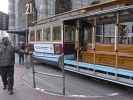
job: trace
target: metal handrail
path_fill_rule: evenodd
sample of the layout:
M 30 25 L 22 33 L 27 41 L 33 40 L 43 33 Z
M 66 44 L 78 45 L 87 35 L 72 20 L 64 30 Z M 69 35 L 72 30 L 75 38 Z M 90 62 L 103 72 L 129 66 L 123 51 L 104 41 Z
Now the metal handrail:
M 56 77 L 63 78 L 63 76 L 59 75 L 49 74 L 49 73 L 37 72 L 35 70 L 35 73 L 42 75 L 51 76 L 52 77 Z
M 36 66 L 34 66 L 36 62 L 37 61 L 31 61 L 33 65 L 32 66 L 33 80 L 33 87 L 36 88 L 36 74 L 40 74 L 40 75 L 53 77 L 58 78 L 62 78 L 62 83 L 63 85 L 62 90 L 62 94 L 65 95 L 65 76 L 64 63 L 63 64 L 64 60 L 64 56 L 62 55 L 61 59 L 59 60 L 61 60 L 62 72 L 63 74 L 62 75 L 58 75 L 46 73 L 37 71 L 36 72 L 34 67 Z

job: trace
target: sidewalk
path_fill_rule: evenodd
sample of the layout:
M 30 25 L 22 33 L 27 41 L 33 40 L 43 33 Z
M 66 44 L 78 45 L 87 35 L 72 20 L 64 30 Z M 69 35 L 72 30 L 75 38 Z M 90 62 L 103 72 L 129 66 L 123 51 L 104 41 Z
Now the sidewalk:
M 24 70 L 23 66 L 16 65 L 15 68 L 15 82 L 14 91 L 14 95 L 8 95 L 7 91 L 5 91 L 7 90 L 3 91 L 2 86 L 1 84 L 0 93 L 0 100 L 45 100 L 44 97 L 46 96 L 44 96 L 40 93 L 31 88 L 27 86 L 22 78 L 23 76 Z
M 2 89 L 2 85 L 1 84 L 0 93 L 0 100 L 131 100 L 133 99 L 128 99 L 125 97 L 124 99 L 124 96 L 120 96 L 116 95 L 118 96 L 102 97 L 66 97 L 62 96 L 52 95 L 45 93 L 43 93 L 37 90 L 32 88 L 33 87 L 28 86 L 28 85 L 23 79 L 24 72 L 25 68 L 26 67 L 18 64 L 16 65 L 15 66 L 15 82 L 14 91 L 14 95 L 8 95 L 7 91 L 3 91 Z

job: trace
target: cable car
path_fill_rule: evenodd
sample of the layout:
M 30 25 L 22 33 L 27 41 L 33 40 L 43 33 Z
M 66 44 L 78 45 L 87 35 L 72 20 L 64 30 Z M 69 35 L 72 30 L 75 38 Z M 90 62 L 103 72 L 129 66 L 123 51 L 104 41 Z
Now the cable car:
M 29 43 L 34 45 L 34 51 L 33 55 L 37 58 L 42 60 L 46 63 L 49 62 L 57 65 L 60 64 L 60 57 L 63 50 L 64 56 L 64 61 L 65 69 L 73 72 L 78 73 L 105 80 L 133 87 L 133 14 L 132 16 L 133 10 L 133 2 L 130 0 L 114 0 L 116 1 L 105 2 L 107 3 L 98 4 L 79 9 L 71 11 L 56 15 L 50 18 L 39 21 L 36 26 L 29 28 Z

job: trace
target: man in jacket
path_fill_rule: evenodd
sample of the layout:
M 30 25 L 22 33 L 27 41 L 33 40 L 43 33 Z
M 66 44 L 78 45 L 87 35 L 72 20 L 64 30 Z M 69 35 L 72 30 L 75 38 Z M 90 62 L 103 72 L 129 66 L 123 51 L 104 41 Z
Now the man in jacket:
M 6 37 L 5 36 L 2 40 L 2 42 L 0 46 L 0 72 L 2 79 L 3 84 L 4 88 L 3 86 L 4 91 L 6 89 L 8 89 L 10 95 L 14 94 L 13 93 L 14 78 L 14 70 L 15 56 L 15 50 L 13 46 L 11 44 L 8 38 Z

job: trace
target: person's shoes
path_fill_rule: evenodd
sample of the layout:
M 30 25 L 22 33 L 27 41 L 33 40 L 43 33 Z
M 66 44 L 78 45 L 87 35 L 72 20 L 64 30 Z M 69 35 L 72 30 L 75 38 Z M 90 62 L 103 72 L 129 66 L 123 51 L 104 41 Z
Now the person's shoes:
M 7 89 L 7 85 L 4 85 L 3 90 L 6 90 Z
M 13 90 L 9 90 L 9 95 L 13 95 L 14 94 Z

